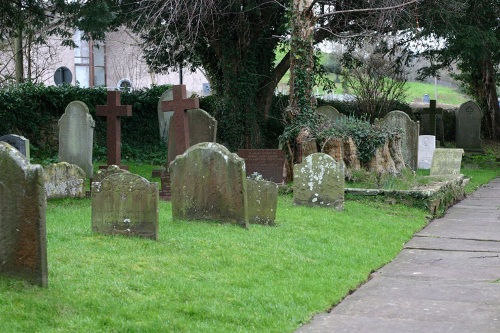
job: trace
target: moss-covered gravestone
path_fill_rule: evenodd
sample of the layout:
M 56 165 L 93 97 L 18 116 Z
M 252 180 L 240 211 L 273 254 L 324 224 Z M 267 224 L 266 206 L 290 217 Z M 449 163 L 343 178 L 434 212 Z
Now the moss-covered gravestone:
M 430 171 L 430 176 L 455 176 L 460 175 L 462 157 L 464 153 L 464 149 L 454 149 L 438 148 L 434 150 Z
M 47 199 L 56 198 L 82 198 L 85 196 L 84 183 L 86 177 L 86 173 L 77 165 L 64 162 L 52 164 L 44 167 L 44 180 L 46 195 Z
M 230 152 L 221 144 L 204 142 L 192 146 L 183 155 L 178 155 L 170 165 L 172 199 L 172 215 L 174 219 L 195 220 L 212 220 L 232 223 L 247 227 L 249 222 L 248 218 L 247 187 L 244 160 L 236 155 Z
M 47 286 L 48 271 L 47 267 L 46 234 L 46 219 L 45 215 L 46 203 L 43 176 L 43 168 L 39 165 L 31 165 L 21 153 L 9 144 L 0 142 L 0 274 L 7 276 L 18 277 L 40 286 Z
M 98 233 L 142 237 L 157 240 L 158 236 L 158 206 L 159 194 L 157 184 L 153 183 L 142 177 L 128 172 L 123 173 L 115 173 L 105 178 L 100 182 L 94 183 L 92 189 L 92 230 Z
M 249 217 L 249 223 L 254 224 L 271 225 L 275 224 L 277 206 L 278 196 L 278 188 L 277 184 L 271 181 L 267 181 L 262 179 L 255 179 L 247 178 L 247 194 Z
M 294 204 L 301 205 L 327 207 L 339 210 L 343 210 L 345 180 L 343 163 L 337 162 L 329 155 L 322 153 L 316 153 L 306 157 L 301 164 L 294 165 L 294 173 L 293 192 Z

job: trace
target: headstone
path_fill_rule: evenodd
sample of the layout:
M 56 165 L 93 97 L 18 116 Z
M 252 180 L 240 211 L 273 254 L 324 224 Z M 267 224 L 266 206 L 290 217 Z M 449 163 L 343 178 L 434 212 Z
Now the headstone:
M 61 163 L 51 164 L 44 167 L 44 178 L 46 197 L 47 199 L 58 198 L 81 198 L 85 197 L 84 184 L 86 176 L 85 172 L 78 166 L 74 164 L 70 164 L 66 162 L 59 162 Z
M 13 134 L 7 134 L 9 135 L 0 136 L 0 142 L 5 142 L 9 144 L 21 152 L 22 156 L 23 154 L 27 160 L 30 161 L 30 147 L 29 140 L 22 136 L 17 135 Z
M 160 134 L 161 139 L 166 145 L 168 141 L 168 136 L 170 125 L 171 119 L 173 115 L 174 111 L 162 111 L 162 103 L 165 101 L 173 101 L 173 93 L 172 89 L 168 89 L 164 91 L 159 99 L 157 110 L 158 112 L 158 118 Z
M 433 154 L 436 147 L 436 141 L 435 136 L 429 135 L 419 135 L 418 162 L 418 169 L 430 169 L 431 167 Z
M 325 118 L 333 123 L 340 119 L 345 118 L 345 115 L 342 114 L 335 108 L 332 106 L 327 105 L 319 107 L 316 109 L 316 113 L 320 114 L 325 116 Z
M 283 171 L 285 160 L 285 154 L 283 150 L 277 149 L 241 149 L 236 153 L 245 160 L 246 172 L 247 177 L 255 173 L 259 173 L 263 179 L 277 183 L 283 183 Z
M 175 128 L 175 138 L 176 136 L 175 144 L 176 154 L 183 154 L 190 145 L 188 118 L 186 112 L 187 110 L 199 108 L 199 102 L 198 98 L 186 98 L 186 85 L 176 85 L 172 87 L 173 96 L 173 100 L 162 102 L 162 111 L 173 111 L 173 125 Z
M 94 184 L 91 201 L 92 209 L 92 230 L 97 233 L 106 234 L 132 236 L 147 238 L 158 240 L 158 188 L 156 183 L 151 183 L 143 177 L 128 172 L 111 174 L 100 182 Z
M 66 107 L 65 112 L 59 120 L 59 162 L 67 162 L 71 164 L 75 164 L 82 168 L 88 178 L 92 178 L 93 174 L 92 154 L 93 144 L 93 137 L 95 122 L 89 112 L 87 105 L 80 101 L 73 101 Z
M 0 274 L 23 279 L 40 286 L 46 287 L 48 282 L 46 224 L 46 201 L 43 180 L 43 168 L 39 165 L 33 165 L 17 150 L 8 144 L 0 142 L 0 270 Z
M 456 116 L 456 148 L 462 148 L 467 151 L 483 151 L 481 137 L 481 125 L 482 113 L 478 105 L 471 101 L 462 104 L 459 109 Z
M 419 128 L 419 122 L 412 121 L 410 117 L 405 112 L 399 111 L 391 111 L 381 120 L 377 119 L 374 121 L 375 125 L 382 125 L 391 129 L 399 129 L 402 131 L 401 136 L 401 149 L 405 164 L 413 170 L 417 170 L 418 158 L 418 150 Z
M 121 91 L 107 91 L 107 105 L 100 105 L 96 106 L 96 112 L 97 116 L 102 116 L 107 118 L 107 165 L 116 165 L 121 166 L 121 124 L 120 117 L 128 116 L 132 116 L 132 107 L 129 105 L 120 105 L 120 99 Z
M 248 207 L 249 223 L 251 224 L 274 225 L 275 223 L 278 198 L 278 187 L 276 183 L 260 179 L 251 178 L 247 178 L 247 195 Z
M 436 130 L 436 118 L 437 114 L 442 116 L 442 110 L 437 109 L 436 106 L 436 100 L 430 100 L 429 103 L 429 108 L 424 108 L 422 111 L 422 116 L 428 116 L 429 122 L 429 135 L 434 135 L 435 137 L 437 133 Z
M 343 210 L 345 179 L 343 163 L 338 163 L 329 155 L 322 153 L 316 153 L 306 157 L 301 164 L 295 164 L 294 169 L 293 196 L 294 204 L 301 205 L 327 207 L 339 210 Z
M 101 169 L 97 171 L 92 179 L 92 183 L 99 183 L 105 178 L 113 174 L 118 173 L 128 173 L 128 171 L 120 168 L 119 166 L 115 165 L 110 165 L 105 169 Z
M 174 219 L 195 220 L 212 220 L 237 224 L 248 228 L 247 186 L 244 160 L 235 154 L 231 153 L 221 144 L 204 142 L 192 146 L 183 154 L 177 156 L 170 166 L 172 198 L 172 215 Z
M 189 139 L 189 147 L 202 142 L 216 142 L 217 122 L 212 116 L 202 109 L 191 109 L 187 111 Z M 176 141 L 177 143 L 177 136 L 176 134 L 177 130 L 172 122 L 170 125 L 168 147 L 168 163 L 174 160 L 176 156 L 182 154 L 177 152 Z
M 430 173 L 431 176 L 443 176 L 458 175 L 460 174 L 461 162 L 464 151 L 463 149 L 452 149 L 438 148 L 434 150 L 434 151 Z

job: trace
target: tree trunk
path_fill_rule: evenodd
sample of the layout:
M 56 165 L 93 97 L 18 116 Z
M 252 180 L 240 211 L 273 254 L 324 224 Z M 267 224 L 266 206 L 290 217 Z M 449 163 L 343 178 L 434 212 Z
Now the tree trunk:
M 14 38 L 14 49 L 15 71 L 15 75 L 16 83 L 22 83 L 24 80 L 24 75 L 23 52 L 23 45 L 22 40 L 23 36 L 22 32 L 22 28 L 17 29 L 17 34 Z
M 290 97 L 289 104 L 292 114 L 303 112 L 306 109 L 313 109 L 315 105 L 315 100 L 313 95 L 314 75 L 314 17 L 311 10 L 312 0 L 292 0 L 291 36 L 290 47 Z
M 497 92 L 496 91 L 495 72 L 493 62 L 489 59 L 483 62 L 483 84 L 485 104 L 487 108 L 489 120 L 491 139 L 497 140 L 500 139 L 500 111 Z

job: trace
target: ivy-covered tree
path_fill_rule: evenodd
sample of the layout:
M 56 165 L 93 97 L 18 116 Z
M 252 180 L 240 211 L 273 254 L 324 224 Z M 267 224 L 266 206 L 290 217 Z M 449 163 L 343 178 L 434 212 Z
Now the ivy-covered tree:
M 417 0 L 274 0 L 267 1 L 251 0 L 140 0 L 123 0 L 122 4 L 127 14 L 127 21 L 132 28 L 141 35 L 144 41 L 143 47 L 149 64 L 155 71 L 164 72 L 181 65 L 185 68 L 189 66 L 202 66 L 206 72 L 219 105 L 216 117 L 222 120 L 219 135 L 234 149 L 245 147 L 258 147 L 261 143 L 260 123 L 268 116 L 275 88 L 290 66 L 291 62 L 299 59 L 300 55 L 288 54 L 279 62 L 275 62 L 275 51 L 281 46 L 288 43 L 293 24 L 289 22 L 291 17 L 304 17 L 304 25 L 295 25 L 312 39 L 306 52 L 310 52 L 312 45 L 329 38 L 339 38 L 370 32 L 394 29 L 393 20 L 405 5 L 418 3 Z M 292 72 L 295 87 L 300 85 Z
M 442 68 L 449 68 L 452 64 L 456 64 L 461 73 L 455 77 L 462 82 L 466 90 L 486 112 L 485 117 L 488 137 L 498 140 L 500 139 L 500 113 L 498 101 L 497 87 L 500 77 L 500 0 L 465 0 L 458 3 L 452 3 L 452 10 L 437 10 L 423 2 L 420 7 L 420 16 L 421 31 L 416 37 L 420 38 L 427 37 L 430 47 L 422 54 L 431 60 L 432 65 L 422 72 L 423 76 L 435 75 L 436 71 Z M 439 48 L 434 47 L 439 43 Z

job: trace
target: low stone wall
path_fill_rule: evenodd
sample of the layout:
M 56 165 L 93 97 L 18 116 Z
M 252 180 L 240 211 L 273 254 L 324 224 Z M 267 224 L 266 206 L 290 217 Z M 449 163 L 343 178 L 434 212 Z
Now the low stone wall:
M 434 216 L 441 216 L 448 208 L 464 198 L 464 187 L 470 181 L 462 175 L 451 177 L 445 180 L 416 188 L 411 190 L 395 190 L 373 189 L 345 188 L 345 194 L 348 196 L 382 196 L 394 203 L 401 203 L 410 206 L 420 207 L 426 209 Z

